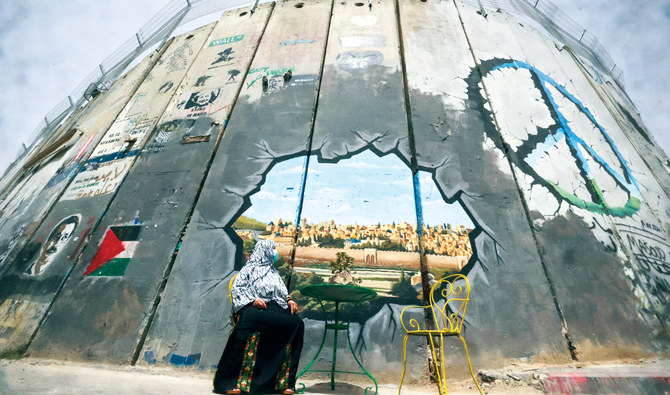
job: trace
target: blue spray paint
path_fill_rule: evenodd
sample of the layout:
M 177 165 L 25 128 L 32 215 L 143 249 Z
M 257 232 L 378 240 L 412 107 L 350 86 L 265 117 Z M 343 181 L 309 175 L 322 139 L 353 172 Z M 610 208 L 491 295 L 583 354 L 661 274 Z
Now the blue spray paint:
M 419 176 L 419 172 L 415 172 L 413 176 L 413 182 L 414 194 L 415 206 L 417 221 L 417 231 L 419 240 L 421 240 L 422 235 L 423 219 L 423 211 L 421 197 L 421 192 Z
M 315 42 L 315 40 L 309 39 L 300 39 L 298 40 L 289 40 L 281 42 L 280 41 L 279 47 L 285 46 L 288 45 L 293 45 L 307 43 L 311 43 Z
M 194 365 L 198 363 L 200 359 L 200 354 L 192 354 L 185 357 L 179 355 L 173 354 L 170 359 L 171 364 L 177 367 L 183 367 L 190 366 Z
M 604 167 L 608 170 L 608 172 L 624 185 L 632 186 L 630 193 L 637 197 L 640 197 L 638 185 L 627 163 L 610 137 L 587 108 L 573 95 L 557 83 L 551 78 L 536 68 L 524 62 L 518 61 L 514 61 L 494 67 L 492 71 L 504 68 L 526 69 L 534 73 L 540 80 L 544 91 L 547 95 L 558 117 L 561 128 L 558 129 L 557 133 L 565 133 L 568 143 L 575 151 L 585 170 L 590 177 L 592 175 L 587 161 L 582 152 L 583 148 Z M 548 87 L 552 86 L 560 92 L 580 109 L 599 130 L 608 142 L 623 166 L 626 175 L 623 176 L 613 168 L 602 158 L 581 138 L 570 128 L 569 123 L 561 111 L 559 106 L 556 102 L 554 97 Z M 631 181 L 625 181 L 624 176 L 630 180 Z

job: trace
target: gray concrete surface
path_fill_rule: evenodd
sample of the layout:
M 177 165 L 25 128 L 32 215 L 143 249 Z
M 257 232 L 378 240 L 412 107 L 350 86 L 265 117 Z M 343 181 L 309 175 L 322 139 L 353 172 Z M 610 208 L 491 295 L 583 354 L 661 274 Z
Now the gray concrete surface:
M 73 363 L 43 359 L 28 358 L 20 360 L 0 360 L 0 394 L 128 394 L 133 393 L 154 394 L 211 394 L 212 373 L 166 367 L 121 366 L 113 365 Z M 479 375 L 482 388 L 486 394 L 540 394 L 545 392 L 540 381 L 553 376 L 575 375 L 595 381 L 607 377 L 625 378 L 633 382 L 640 382 L 651 377 L 661 378 L 667 382 L 670 378 L 670 359 L 642 360 L 631 363 L 612 363 L 596 365 L 587 365 L 579 363 L 557 366 L 513 364 L 503 369 L 482 371 Z M 366 384 L 362 382 L 352 381 L 348 378 L 337 377 L 336 389 L 332 392 L 326 379 L 312 378 L 304 381 L 307 394 L 363 394 Z M 426 383 L 404 383 L 402 393 L 407 395 L 438 394 L 436 386 Z M 477 394 L 471 380 L 449 379 L 448 388 L 450 394 Z M 379 385 L 379 394 L 397 394 L 398 383 L 384 383 Z

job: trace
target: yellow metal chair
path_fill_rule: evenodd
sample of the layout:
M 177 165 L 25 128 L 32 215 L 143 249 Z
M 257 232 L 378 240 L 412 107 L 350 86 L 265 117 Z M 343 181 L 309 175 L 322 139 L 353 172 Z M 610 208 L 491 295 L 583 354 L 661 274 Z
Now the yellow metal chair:
M 232 308 L 233 302 L 231 290 L 232 290 L 233 283 L 238 274 L 234 274 L 236 275 L 233 275 L 229 282 L 228 289 L 228 294 L 229 300 L 231 304 L 231 310 Z M 229 332 L 229 337 L 232 332 L 232 331 L 237 324 L 239 320 L 239 315 L 235 313 L 231 313 L 231 325 L 233 329 Z
M 231 292 L 233 284 L 234 281 L 238 274 L 236 274 L 232 276 L 229 282 L 228 290 L 228 294 L 229 300 L 232 306 L 233 301 Z
M 467 277 L 461 274 L 453 274 L 445 277 L 433 285 L 430 292 L 430 304 L 426 306 L 409 306 L 403 309 L 400 316 L 402 325 L 406 332 L 403 342 L 403 369 L 399 389 L 400 394 L 406 370 L 406 349 L 409 336 L 423 336 L 428 338 L 437 375 L 440 394 L 447 394 L 446 383 L 444 344 L 444 337 L 457 335 L 463 344 L 471 375 L 480 393 L 483 393 L 473 372 L 465 339 L 461 336 L 461 332 L 469 298 L 470 286 Z M 412 309 L 419 309 L 424 312 L 429 309 L 428 316 L 433 318 L 434 328 L 430 330 L 424 323 L 424 327 L 414 318 L 407 319 L 407 327 L 404 318 L 405 312 Z M 440 358 L 438 360 L 434 338 L 439 337 Z

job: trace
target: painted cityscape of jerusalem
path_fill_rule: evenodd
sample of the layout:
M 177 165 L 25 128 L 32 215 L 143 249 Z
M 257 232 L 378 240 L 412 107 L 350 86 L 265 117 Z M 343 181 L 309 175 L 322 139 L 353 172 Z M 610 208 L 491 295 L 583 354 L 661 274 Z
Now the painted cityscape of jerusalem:
M 295 290 L 305 285 L 329 281 L 332 276 L 331 263 L 343 259 L 349 260 L 353 266 L 353 276 L 358 284 L 372 288 L 385 297 L 419 297 L 420 287 L 419 262 L 419 242 L 411 171 L 394 155 L 379 157 L 370 152 L 365 152 L 336 164 L 310 161 L 304 189 L 304 198 L 299 222 L 286 218 L 296 218 L 300 197 L 300 183 L 304 166 L 304 158 L 297 158 L 278 163 L 271 169 L 261 190 L 251 197 L 251 207 L 234 222 L 233 227 L 243 242 L 245 257 L 249 255 L 258 239 L 270 239 L 276 242 L 280 257 L 276 266 L 287 273 L 295 239 L 294 278 L 291 288 Z M 424 222 L 422 229 L 423 244 L 430 273 L 433 278 L 440 278 L 446 273 L 458 271 L 467 263 L 473 253 L 469 236 L 474 226 L 459 204 L 447 204 L 437 190 L 429 174 L 420 172 L 421 200 Z

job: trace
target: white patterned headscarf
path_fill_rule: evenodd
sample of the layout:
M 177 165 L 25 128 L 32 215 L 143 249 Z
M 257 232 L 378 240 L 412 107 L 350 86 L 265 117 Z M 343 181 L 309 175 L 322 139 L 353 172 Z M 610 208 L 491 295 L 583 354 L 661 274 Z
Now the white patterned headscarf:
M 259 241 L 256 245 L 253 252 L 245 265 L 235 279 L 232 286 L 231 293 L 233 301 L 233 311 L 237 312 L 243 307 L 252 302 L 257 298 L 261 299 L 265 302 L 276 301 L 284 310 L 288 308 L 287 300 L 288 294 L 287 288 L 273 264 L 274 260 L 275 242 L 271 240 L 264 239 Z

